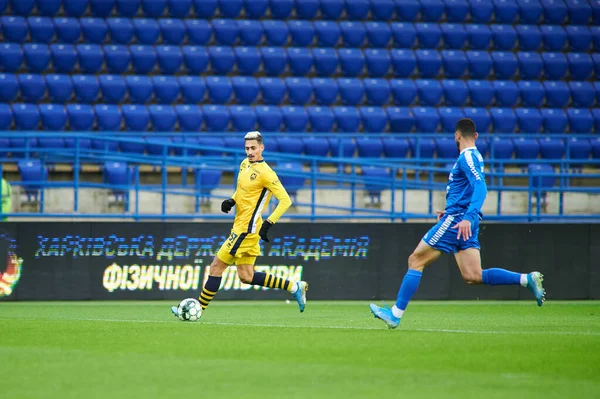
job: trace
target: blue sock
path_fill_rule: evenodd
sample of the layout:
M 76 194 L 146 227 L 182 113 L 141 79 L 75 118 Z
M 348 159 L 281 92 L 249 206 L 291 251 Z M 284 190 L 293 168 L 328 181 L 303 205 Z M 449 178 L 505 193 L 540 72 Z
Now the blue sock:
M 396 307 L 404 311 L 407 307 L 408 303 L 418 288 L 422 274 L 423 273 L 412 269 L 409 269 L 404 278 L 401 286 L 399 291 L 396 303 Z
M 482 271 L 482 283 L 490 285 L 520 285 L 521 274 L 503 269 L 497 268 L 490 268 Z

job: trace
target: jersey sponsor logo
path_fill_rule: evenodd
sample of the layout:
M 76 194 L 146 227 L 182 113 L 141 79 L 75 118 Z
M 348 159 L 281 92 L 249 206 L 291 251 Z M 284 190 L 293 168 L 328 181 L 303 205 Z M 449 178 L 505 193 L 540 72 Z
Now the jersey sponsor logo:
M 480 175 L 477 171 L 475 167 L 474 162 L 472 156 L 472 152 L 467 150 L 464 154 L 467 165 L 477 180 L 481 180 L 481 176 Z

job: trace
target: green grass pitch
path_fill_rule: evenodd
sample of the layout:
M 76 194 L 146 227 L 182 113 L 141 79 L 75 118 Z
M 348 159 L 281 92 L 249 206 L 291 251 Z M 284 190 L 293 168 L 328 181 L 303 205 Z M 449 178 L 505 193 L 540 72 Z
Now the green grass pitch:
M 600 398 L 600 302 L 548 302 L 540 309 L 532 302 L 412 302 L 398 330 L 390 330 L 370 315 L 367 302 L 309 302 L 304 313 L 300 314 L 294 302 L 225 302 L 216 298 L 198 323 L 180 322 L 169 313 L 169 302 L 29 302 L 0 304 L 0 397 L 20 399 L 110 398 L 415 398 Z

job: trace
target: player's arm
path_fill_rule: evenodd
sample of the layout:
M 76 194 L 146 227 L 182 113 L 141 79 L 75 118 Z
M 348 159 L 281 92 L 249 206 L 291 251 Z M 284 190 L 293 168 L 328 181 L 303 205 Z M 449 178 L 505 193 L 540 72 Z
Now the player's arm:
M 465 240 L 471 237 L 471 226 L 479 217 L 482 207 L 487 195 L 487 187 L 480 162 L 475 156 L 474 158 L 469 150 L 464 153 L 464 158 L 458 163 L 461 169 L 469 181 L 469 182 L 473 188 L 473 192 L 468 209 L 465 213 L 463 220 L 454 227 L 458 227 L 458 237 L 462 235 Z
M 281 183 L 278 177 L 274 171 L 270 171 L 267 173 L 263 173 L 262 179 L 265 188 L 272 192 L 279 202 L 274 211 L 264 221 L 259 234 L 264 241 L 269 242 L 267 234 L 269 229 L 272 227 L 289 208 L 293 204 L 286 190 Z

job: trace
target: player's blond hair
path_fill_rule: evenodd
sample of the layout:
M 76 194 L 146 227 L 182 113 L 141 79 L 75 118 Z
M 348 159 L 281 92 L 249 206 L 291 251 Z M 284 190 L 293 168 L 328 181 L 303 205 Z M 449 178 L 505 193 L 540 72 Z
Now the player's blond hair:
M 263 144 L 263 138 L 260 132 L 258 131 L 251 131 L 246 134 L 244 138 L 245 141 L 250 140 L 255 140 L 259 143 L 257 144 Z

